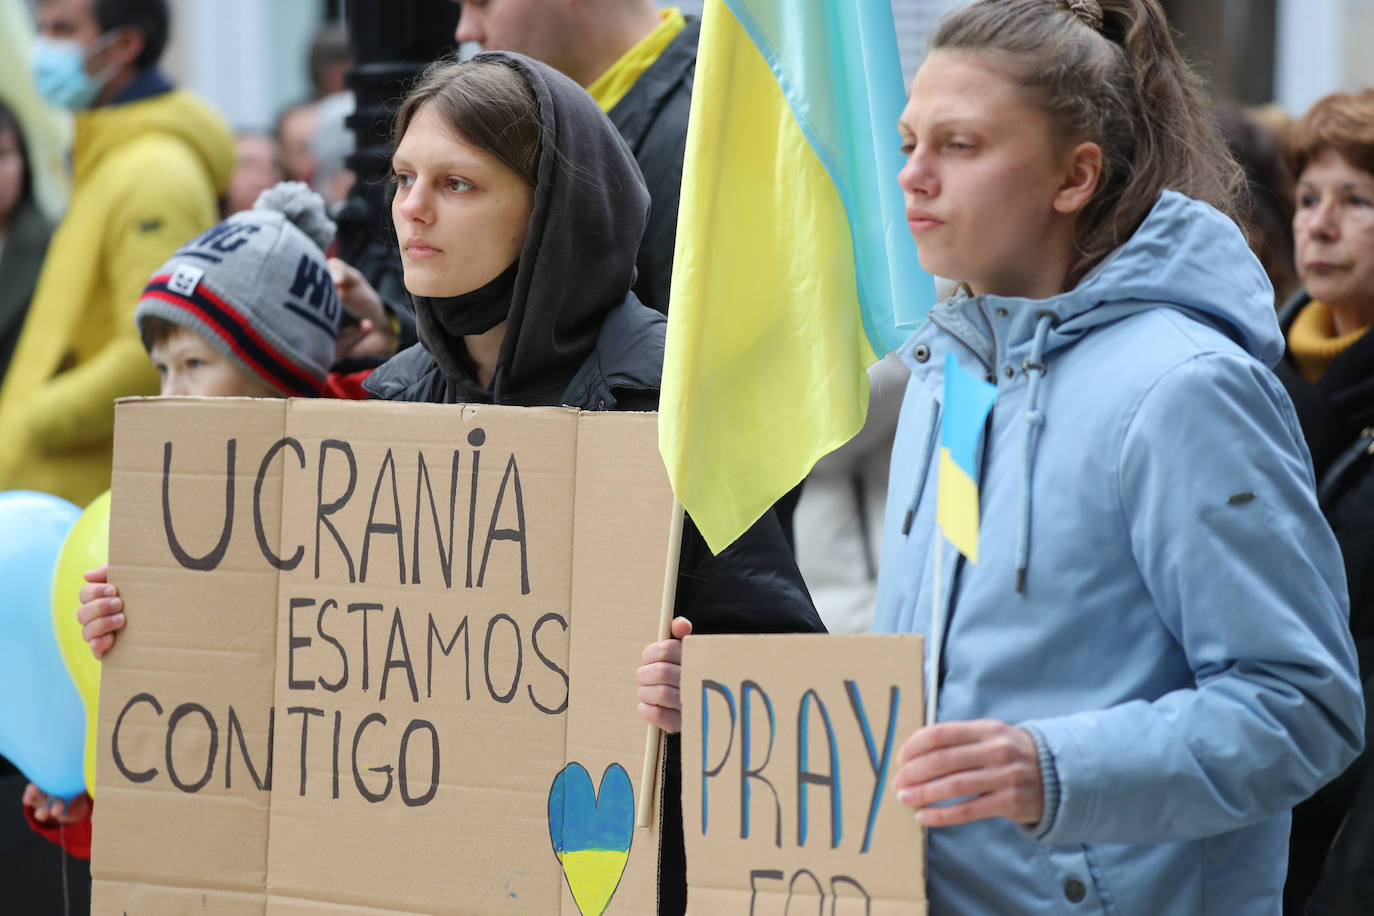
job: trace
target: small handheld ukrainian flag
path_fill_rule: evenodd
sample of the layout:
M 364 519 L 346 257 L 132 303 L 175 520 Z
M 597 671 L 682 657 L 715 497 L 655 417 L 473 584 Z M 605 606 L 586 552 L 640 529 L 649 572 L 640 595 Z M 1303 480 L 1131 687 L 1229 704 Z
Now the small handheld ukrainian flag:
M 940 424 L 940 455 L 937 504 L 937 523 L 947 539 L 972 563 L 977 563 L 980 514 L 978 486 L 976 478 L 977 450 L 980 435 L 997 393 L 996 387 L 962 368 L 952 354 L 946 354 L 944 400 Z

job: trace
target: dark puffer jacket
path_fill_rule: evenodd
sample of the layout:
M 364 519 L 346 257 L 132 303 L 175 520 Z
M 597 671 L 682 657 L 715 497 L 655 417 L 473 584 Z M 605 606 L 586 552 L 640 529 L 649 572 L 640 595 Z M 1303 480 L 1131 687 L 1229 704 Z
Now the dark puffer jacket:
M 1349 587 L 1351 628 L 1355 639 L 1367 711 L 1374 705 L 1374 333 L 1367 333 L 1333 361 L 1315 384 L 1303 378 L 1289 352 L 1275 369 L 1294 402 L 1314 463 L 1320 506 L 1341 547 Z M 1339 777 L 1293 811 L 1288 884 L 1285 889 L 1285 913 L 1313 916 L 1343 916 L 1369 913 L 1374 901 L 1374 757 L 1369 749 L 1374 742 L 1374 724 L 1367 713 L 1365 752 Z M 1279 318 L 1285 336 L 1310 297 L 1301 291 L 1282 307 Z
M 528 234 L 521 253 L 507 325 L 491 390 L 472 377 L 463 344 L 445 331 L 424 299 L 415 300 L 419 344 L 390 359 L 368 378 L 364 387 L 380 399 L 442 403 L 494 403 L 523 406 L 568 406 L 589 410 L 653 410 L 657 408 L 667 319 L 640 303 L 630 291 L 648 207 L 648 195 L 629 149 L 585 91 L 552 69 L 519 55 L 495 52 L 477 58 L 498 60 L 518 70 L 532 84 L 546 129 Z M 824 630 L 775 517 L 770 512 L 727 550 L 713 557 L 689 518 L 685 521 L 676 606 L 698 633 L 820 632 Z M 660 882 L 660 914 L 683 914 L 686 890 L 676 741 L 670 741 L 666 762 Z
M 627 142 L 642 171 L 652 201 L 647 229 L 637 259 L 639 275 L 633 290 L 643 303 L 665 314 L 668 308 L 687 128 L 700 32 L 700 21 L 689 17 L 686 25 L 609 113 L 609 118 Z

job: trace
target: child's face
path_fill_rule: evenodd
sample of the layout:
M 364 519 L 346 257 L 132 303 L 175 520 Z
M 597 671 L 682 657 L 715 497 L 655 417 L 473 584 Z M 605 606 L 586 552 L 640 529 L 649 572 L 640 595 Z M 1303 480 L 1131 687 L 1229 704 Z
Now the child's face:
M 161 396 L 184 395 L 210 397 L 282 397 L 279 393 L 255 376 L 245 371 L 191 330 L 178 329 L 150 348 L 149 355 L 161 378 Z
M 908 224 L 917 244 L 921 266 L 929 273 L 969 284 L 975 293 L 1044 298 L 1060 292 L 1072 246 L 1073 218 L 1057 210 L 1057 199 L 1068 178 L 1069 163 L 1053 141 L 1049 118 L 1017 84 L 980 53 L 945 49 L 931 53 L 916 75 L 908 104 L 898 123 L 907 163 L 898 176 L 906 201 Z
M 458 139 L 427 103 L 418 110 L 397 147 L 393 160 L 397 186 L 391 211 L 401 250 L 405 285 L 412 294 L 429 297 L 452 297 L 476 290 L 500 275 L 517 259 L 526 238 L 533 201 L 533 188 L 518 174 L 495 157 Z

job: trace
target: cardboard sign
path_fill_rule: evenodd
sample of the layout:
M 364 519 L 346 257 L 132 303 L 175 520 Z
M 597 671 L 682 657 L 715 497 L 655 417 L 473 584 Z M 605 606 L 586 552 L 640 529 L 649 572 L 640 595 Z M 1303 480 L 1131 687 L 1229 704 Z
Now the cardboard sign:
M 892 916 L 925 913 L 923 834 L 910 809 L 898 803 L 891 789 L 899 747 L 923 721 L 921 636 L 689 636 L 684 644 L 682 762 L 683 815 L 687 857 L 689 914 L 756 916 L 814 913 L 830 916 Z
M 644 748 L 634 675 L 643 647 L 656 638 L 672 497 L 657 449 L 655 415 L 468 406 L 306 401 L 147 399 L 117 405 L 109 577 L 122 590 L 129 622 L 103 667 L 93 866 L 94 913 L 432 913 L 647 914 L 657 907 L 658 832 L 633 826 Z

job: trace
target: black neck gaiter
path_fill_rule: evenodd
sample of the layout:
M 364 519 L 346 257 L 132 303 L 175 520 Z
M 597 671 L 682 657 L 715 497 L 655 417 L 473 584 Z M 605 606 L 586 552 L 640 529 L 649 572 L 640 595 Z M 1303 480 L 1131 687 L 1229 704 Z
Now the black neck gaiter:
M 518 258 L 511 266 L 491 281 L 475 290 L 453 297 L 431 297 L 411 296 L 417 306 L 423 303 L 429 307 L 431 313 L 451 336 L 460 337 L 485 333 L 506 319 L 510 311 L 519 264 Z

